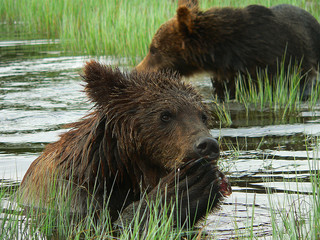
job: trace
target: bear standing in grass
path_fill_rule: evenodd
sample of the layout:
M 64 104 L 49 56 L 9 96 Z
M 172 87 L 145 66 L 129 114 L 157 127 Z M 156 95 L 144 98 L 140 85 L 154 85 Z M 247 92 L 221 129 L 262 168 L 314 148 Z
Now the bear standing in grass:
M 181 224 L 193 224 L 219 205 L 220 200 L 231 193 L 231 188 L 226 178 L 216 165 L 219 155 L 219 144 L 210 134 L 207 126 L 208 114 L 199 94 L 189 85 L 182 83 L 177 74 L 163 73 L 124 73 L 91 60 L 84 69 L 85 92 L 95 105 L 95 110 L 81 121 L 71 125 L 72 129 L 62 135 L 59 141 L 48 145 L 42 154 L 33 162 L 25 175 L 20 188 L 21 198 L 24 204 L 44 208 L 57 205 L 59 195 L 64 192 L 71 196 L 71 210 L 84 215 L 93 210 L 98 214 L 107 205 L 112 222 L 118 219 L 117 224 L 133 220 L 133 213 L 141 202 L 140 217 L 145 213 L 143 221 L 147 221 L 149 213 L 146 202 L 143 198 L 145 193 L 148 200 L 154 200 L 159 192 L 164 205 L 178 208 L 173 212 L 181 214 L 174 218 Z M 175 199 L 180 199 L 175 206 Z
M 279 64 L 284 59 L 284 65 L 287 69 L 288 65 L 301 64 L 301 75 L 306 74 L 302 80 L 301 88 L 306 98 L 310 93 L 312 85 L 317 77 L 318 66 L 320 59 L 320 25 L 314 17 L 304 10 L 294 6 L 284 4 L 269 8 L 263 6 L 251 5 L 244 8 L 212 8 L 206 11 L 199 11 L 197 0 L 180 0 L 176 16 L 161 26 L 153 38 L 147 55 L 140 64 L 136 67 L 137 71 L 158 71 L 164 69 L 176 70 L 185 77 L 198 72 L 208 72 L 213 75 L 212 82 L 215 91 L 219 98 L 224 98 L 224 92 L 226 88 L 232 98 L 235 96 L 235 80 L 240 74 L 246 78 L 249 73 L 252 79 L 257 79 L 257 71 L 267 68 L 268 76 L 275 82 Z

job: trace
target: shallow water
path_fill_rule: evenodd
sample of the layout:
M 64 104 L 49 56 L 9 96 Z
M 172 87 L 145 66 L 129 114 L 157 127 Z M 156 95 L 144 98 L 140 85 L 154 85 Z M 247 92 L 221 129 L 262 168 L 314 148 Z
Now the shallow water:
M 220 164 L 228 171 L 230 180 L 233 186 L 233 193 L 231 197 L 227 198 L 220 211 L 209 216 L 207 220 L 207 231 L 215 230 L 215 236 L 220 239 L 227 239 L 235 235 L 248 234 L 247 228 L 252 228 L 252 233 L 257 237 L 272 238 L 271 212 L 269 207 L 276 206 L 279 211 L 301 202 L 307 203 L 311 200 L 308 195 L 312 190 L 310 179 L 310 170 L 319 171 L 319 166 L 320 104 L 312 111 L 304 108 L 294 116 L 282 120 L 277 114 L 269 111 L 251 111 L 248 116 L 241 106 L 230 104 L 232 123 L 230 127 L 216 128 L 211 129 L 212 135 L 220 139 L 223 151 Z M 20 181 L 31 163 L 40 153 L 46 144 L 57 140 L 59 134 L 65 131 L 62 126 L 77 120 L 88 113 L 91 107 L 85 96 L 78 73 L 89 56 L 65 56 L 58 49 L 59 41 L 33 40 L 18 40 L 16 41 L 0 41 L 0 178 L 3 184 L 14 184 Z M 203 93 L 206 99 L 210 103 L 210 79 L 204 76 L 189 80 Z M 113 64 L 113 59 L 106 57 L 101 60 L 108 64 Z

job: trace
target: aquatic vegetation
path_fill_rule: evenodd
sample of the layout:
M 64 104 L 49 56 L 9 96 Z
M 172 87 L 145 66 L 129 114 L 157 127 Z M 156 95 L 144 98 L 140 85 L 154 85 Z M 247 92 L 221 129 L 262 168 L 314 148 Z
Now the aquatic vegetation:
M 292 180 L 292 184 L 297 186 L 297 195 L 291 195 L 289 190 L 285 192 L 283 204 L 279 205 L 275 202 L 276 198 L 272 197 L 272 193 L 268 196 L 272 211 L 270 211 L 273 230 L 273 235 L 275 239 L 319 239 L 320 233 L 320 207 L 319 188 L 320 190 L 319 164 L 318 160 L 319 156 L 319 149 L 313 145 L 319 145 L 319 137 L 313 137 L 308 144 L 306 140 L 306 150 L 313 153 L 313 159 L 308 157 L 309 165 L 309 171 L 311 183 L 311 187 L 302 187 L 303 180 L 298 177 Z M 302 193 L 308 190 L 308 194 Z M 276 222 L 280 222 L 280 224 L 276 224 Z
M 212 110 L 212 114 L 214 118 L 214 120 L 220 124 L 220 128 L 222 126 L 230 126 L 232 123 L 230 112 L 230 111 L 228 108 L 227 104 L 223 103 L 219 103 L 216 99 L 215 101 L 211 101 L 211 103 L 210 105 Z
M 243 79 L 240 75 L 236 83 L 236 100 L 244 105 L 247 111 L 251 109 L 259 109 L 262 111 L 267 108 L 275 112 L 281 111 L 283 118 L 291 113 L 295 113 L 299 110 L 302 99 L 302 95 L 300 86 L 300 82 L 303 76 L 300 73 L 300 64 L 289 67 L 285 73 L 283 62 L 280 65 L 277 76 L 272 80 L 268 78 L 267 69 L 258 73 L 258 79 Z M 318 88 L 314 88 L 311 95 L 314 105 L 318 100 L 317 95 L 313 93 Z
M 165 239 L 198 239 L 202 234 L 202 228 L 193 229 L 177 227 L 173 218 L 174 214 L 179 214 L 175 209 L 167 206 L 163 206 L 160 194 L 156 201 L 148 203 L 151 215 L 148 224 L 148 228 L 142 231 L 140 218 L 138 214 L 134 217 L 133 221 L 124 227 L 112 226 L 107 207 L 107 203 L 97 219 L 96 213 L 88 210 L 88 215 L 84 216 L 74 213 L 67 199 L 71 199 L 67 192 L 57 192 L 56 184 L 53 183 L 50 193 L 55 200 L 52 205 L 44 209 L 32 206 L 24 207 L 20 204 L 24 199 L 14 198 L 15 194 L 15 188 L 8 189 L 4 190 L 4 188 L 0 189 L 0 203 L 9 201 L 7 206 L 1 206 L 3 211 L 0 227 L 0 238 L 3 239 L 104 239 L 108 238 L 115 239 L 163 239 L 165 235 Z M 88 209 L 93 209 L 93 202 L 89 201 L 87 205 Z

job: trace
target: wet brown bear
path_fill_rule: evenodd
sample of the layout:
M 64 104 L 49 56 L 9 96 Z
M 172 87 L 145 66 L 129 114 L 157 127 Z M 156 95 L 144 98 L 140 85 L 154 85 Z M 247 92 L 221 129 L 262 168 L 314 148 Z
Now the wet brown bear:
M 302 74 L 308 73 L 308 77 L 303 78 L 301 86 L 307 83 L 303 94 L 307 97 L 310 93 L 312 84 L 317 77 L 318 64 L 320 60 L 320 25 L 314 17 L 304 10 L 294 6 L 284 4 L 268 8 L 256 5 L 251 5 L 244 8 L 212 8 L 206 11 L 199 11 L 197 0 L 185 0 L 179 2 L 176 16 L 161 26 L 156 33 L 151 42 L 148 54 L 136 68 L 139 71 L 156 71 L 164 69 L 176 70 L 185 77 L 198 72 L 208 72 L 213 75 L 212 80 L 215 92 L 220 98 L 224 98 L 224 89 L 228 90 L 232 98 L 235 94 L 235 79 L 240 74 L 246 76 L 248 72 L 253 79 L 257 79 L 257 69 L 268 69 L 269 77 L 276 76 L 279 62 L 285 57 L 284 66 L 288 66 L 291 58 L 292 65 L 296 62 L 301 63 Z
M 211 136 L 207 127 L 207 109 L 202 103 L 200 95 L 190 86 L 180 81 L 178 75 L 167 73 L 125 73 L 91 60 L 84 68 L 83 78 L 86 84 L 85 91 L 90 99 L 95 103 L 95 110 L 81 121 L 73 124 L 71 130 L 61 136 L 60 140 L 47 146 L 43 153 L 31 165 L 22 181 L 20 190 L 24 204 L 47 205 L 58 196 L 51 196 L 48 190 L 54 181 L 55 185 L 71 194 L 73 211 L 86 214 L 88 201 L 93 203 L 92 207 L 98 212 L 108 203 L 109 212 L 113 222 L 118 219 L 117 224 L 132 220 L 133 211 L 146 191 L 148 199 L 154 199 L 159 189 L 161 194 L 166 194 L 166 205 L 179 194 L 179 223 L 196 222 L 205 215 L 207 210 L 213 210 L 223 197 L 231 193 L 231 189 L 226 178 L 218 169 L 216 163 L 219 156 L 219 146 L 217 141 Z M 142 201 L 142 211 L 148 212 L 145 201 Z

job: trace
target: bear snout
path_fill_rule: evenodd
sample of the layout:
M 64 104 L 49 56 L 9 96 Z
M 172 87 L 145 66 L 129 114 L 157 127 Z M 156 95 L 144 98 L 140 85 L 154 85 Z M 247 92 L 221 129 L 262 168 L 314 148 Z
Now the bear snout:
M 144 58 L 134 69 L 135 71 L 140 72 L 145 71 L 144 62 Z
M 194 152 L 200 156 L 198 157 L 206 157 L 211 159 L 212 160 L 216 160 L 219 158 L 220 152 L 219 148 L 219 144 L 217 140 L 211 137 L 201 137 L 194 145 Z

